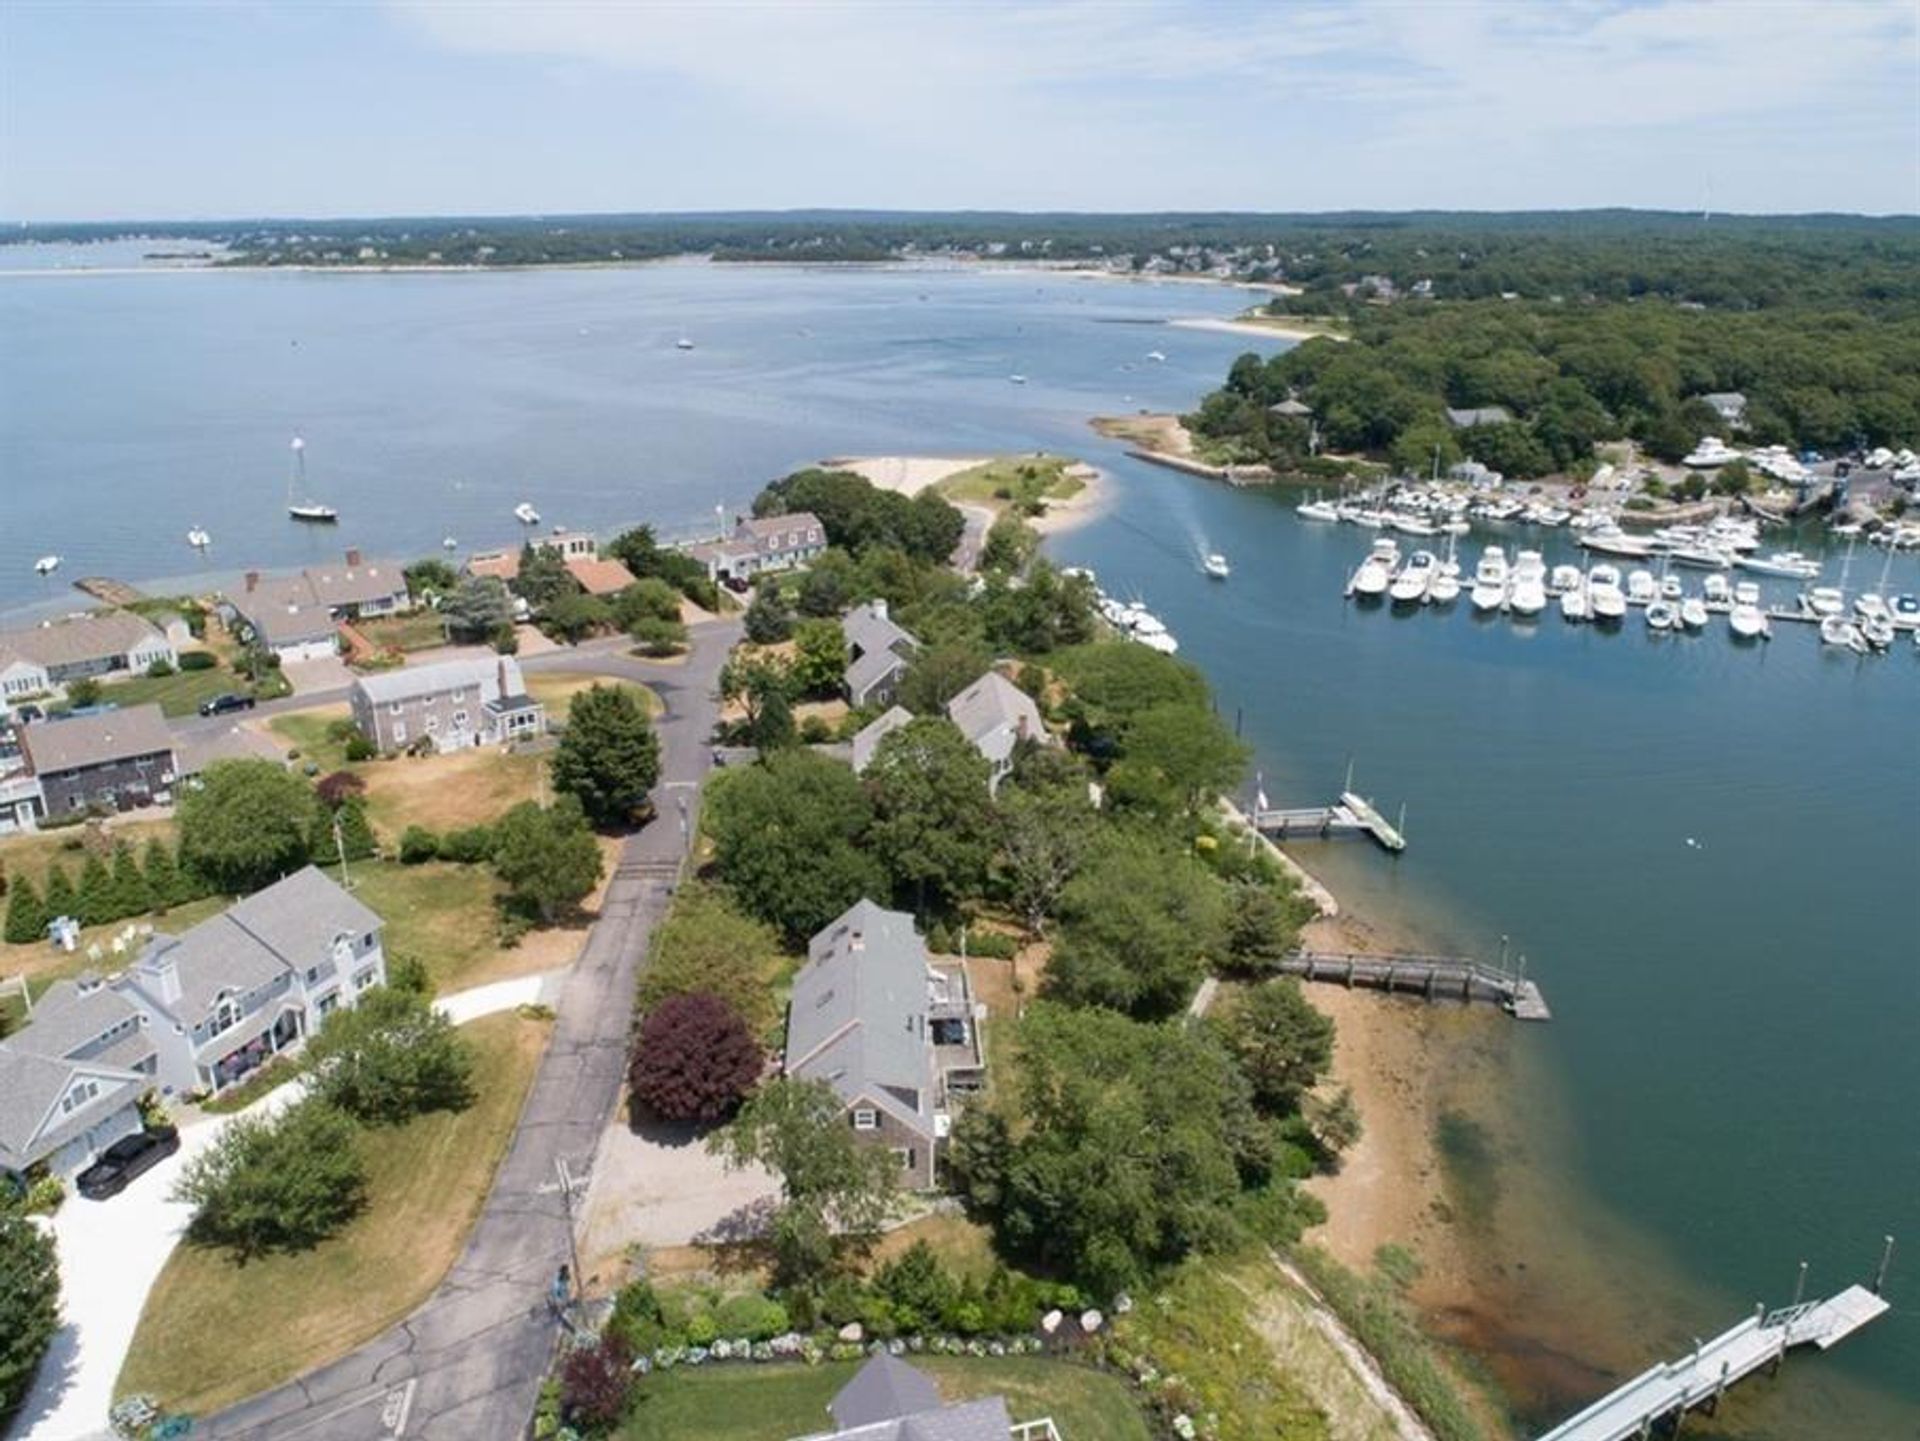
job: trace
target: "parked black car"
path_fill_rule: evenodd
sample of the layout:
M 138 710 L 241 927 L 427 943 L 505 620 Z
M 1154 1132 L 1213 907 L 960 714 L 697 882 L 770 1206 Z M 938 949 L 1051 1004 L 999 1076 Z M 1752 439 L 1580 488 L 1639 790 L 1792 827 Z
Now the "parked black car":
M 107 1148 L 96 1162 L 78 1175 L 76 1184 L 80 1195 L 93 1200 L 104 1200 L 120 1192 L 133 1180 L 179 1148 L 178 1130 L 173 1125 L 161 1125 L 120 1139 Z
M 256 706 L 255 697 L 234 693 L 224 693 L 203 702 L 199 708 L 199 713 L 206 718 L 238 711 L 251 710 Z

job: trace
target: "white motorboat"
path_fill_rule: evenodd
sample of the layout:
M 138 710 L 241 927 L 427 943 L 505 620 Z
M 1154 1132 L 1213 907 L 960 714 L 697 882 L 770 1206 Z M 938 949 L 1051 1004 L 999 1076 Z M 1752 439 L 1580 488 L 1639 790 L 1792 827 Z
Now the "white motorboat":
M 1704 542 L 1677 545 L 1665 553 L 1674 564 L 1712 570 L 1724 570 L 1737 563 L 1736 558 L 1729 552 Z
M 186 537 L 188 545 L 202 551 L 211 545 L 211 536 L 203 527 L 195 526 L 188 531 Z
M 1891 621 L 1891 611 L 1884 597 L 1876 593 L 1868 592 L 1856 596 L 1853 603 L 1853 609 L 1857 618 L 1862 621 L 1874 620 Z
M 1396 543 L 1388 537 L 1375 541 L 1368 555 L 1354 573 L 1349 584 L 1349 593 L 1375 599 L 1387 592 L 1400 558 Z
M 1636 568 L 1628 573 L 1626 580 L 1626 594 L 1629 602 L 1636 605 L 1647 605 L 1657 598 L 1658 588 L 1655 578 L 1650 571 Z
M 37 559 L 34 565 L 35 572 L 43 577 L 51 575 L 60 566 L 62 558 L 58 555 L 48 554 Z
M 1795 551 L 1781 551 L 1766 556 L 1744 555 L 1736 557 L 1733 563 L 1742 569 L 1758 574 L 1800 579 L 1817 579 L 1821 573 L 1822 565 Z
M 1679 618 L 1677 608 L 1665 599 L 1658 599 L 1646 606 L 1646 622 L 1650 630 L 1660 632 L 1672 630 L 1677 625 Z
M 1732 590 L 1731 582 L 1725 575 L 1713 574 L 1704 578 L 1703 587 L 1706 602 L 1717 604 L 1725 604 L 1731 600 Z
M 1436 558 L 1430 551 L 1420 550 L 1414 552 L 1389 583 L 1389 596 L 1396 604 L 1417 604 L 1424 601 L 1437 568 Z
M 1873 650 L 1885 652 L 1891 645 L 1895 634 L 1891 621 L 1883 617 L 1868 617 L 1859 621 L 1859 629 L 1864 639 Z
M 1154 635 L 1138 635 L 1133 638 L 1147 648 L 1162 654 L 1171 655 L 1178 652 L 1178 642 L 1171 634 L 1162 632 Z
M 1564 620 L 1575 623 L 1583 622 L 1591 618 L 1592 612 L 1584 584 L 1562 591 L 1559 597 L 1560 611 Z
M 1910 593 L 1904 593 L 1893 597 L 1891 604 L 1892 618 L 1896 625 L 1920 625 L 1920 598 Z
M 1507 604 L 1510 611 L 1517 615 L 1528 617 L 1537 616 L 1545 607 L 1547 599 L 1545 586 L 1546 568 L 1540 552 L 1531 550 L 1521 550 L 1516 554 Z
M 1381 529 L 1387 525 L 1387 517 L 1383 511 L 1370 508 L 1354 507 L 1343 513 L 1343 519 L 1368 529 Z
M 1428 585 L 1426 600 L 1435 605 L 1451 605 L 1457 600 L 1461 589 L 1458 562 L 1448 559 L 1438 565 Z
M 1548 594 L 1552 596 L 1560 596 L 1582 587 L 1583 575 L 1577 566 L 1562 563 L 1554 566 L 1549 574 L 1546 586 Z
M 446 535 L 441 542 L 443 549 L 450 552 L 458 549 L 458 542 L 456 538 L 450 535 Z
M 1303 502 L 1296 507 L 1296 514 L 1305 519 L 1320 521 L 1337 522 L 1342 518 L 1338 507 L 1331 502 L 1316 499 Z
M 1490 544 L 1485 550 L 1476 568 L 1470 599 L 1475 610 L 1484 612 L 1502 609 L 1506 602 L 1510 579 L 1509 567 L 1502 547 Z
M 1676 603 L 1682 599 L 1684 594 L 1684 586 L 1678 577 L 1670 575 L 1660 577 L 1659 590 L 1660 598 Z
M 1689 630 L 1701 630 L 1709 623 L 1709 613 L 1703 600 L 1698 597 L 1688 596 L 1680 604 L 1678 614 L 1682 626 Z
M 1843 616 L 1845 608 L 1844 594 L 1838 587 L 1812 587 L 1802 595 L 1802 604 L 1815 616 L 1826 618 Z
M 1455 537 L 1469 534 L 1471 530 L 1471 523 L 1462 516 L 1453 515 L 1440 524 L 1440 530 L 1444 533 Z
M 1422 537 L 1432 536 L 1438 533 L 1438 529 L 1433 522 L 1421 516 L 1408 514 L 1402 511 L 1389 511 L 1386 515 L 1386 524 L 1401 533 Z
M 1686 467 L 1699 469 L 1714 468 L 1725 465 L 1740 457 L 1739 452 L 1729 447 L 1719 437 L 1709 436 L 1703 438 L 1693 451 L 1682 459 L 1681 464 Z
M 1158 350 L 1154 350 L 1147 353 L 1146 359 L 1151 362 L 1157 363 L 1161 363 L 1165 362 L 1167 358 L 1164 352 Z
M 1578 537 L 1578 544 L 1599 553 L 1634 558 L 1644 557 L 1653 554 L 1654 544 L 1649 538 L 1630 534 L 1616 528 L 1595 528 Z
M 1008 376 L 1010 383 L 1017 385 L 1024 385 L 1027 381 L 1027 377 L 1021 373 L 1015 373 Z
M 675 341 L 675 349 L 683 351 L 690 351 L 695 348 L 694 343 L 690 338 L 683 335 Z
M 1857 654 L 1865 654 L 1869 648 L 1869 644 L 1858 626 L 1841 616 L 1829 615 L 1820 622 L 1820 638 L 1825 645 L 1852 650 Z
M 1761 607 L 1759 586 L 1752 582 L 1738 582 L 1733 589 L 1733 602 L 1729 617 L 1730 629 L 1738 638 L 1771 638 L 1771 622 Z
M 513 511 L 514 516 L 523 524 L 532 525 L 539 524 L 541 518 L 537 510 L 528 502 L 523 501 L 516 505 Z
M 1611 622 L 1621 620 L 1627 608 L 1626 596 L 1620 587 L 1620 576 L 1618 570 L 1608 565 L 1594 566 L 1588 577 L 1587 600 L 1594 620 Z
M 290 518 L 303 523 L 331 524 L 338 521 L 337 509 L 313 500 L 309 494 L 304 463 L 305 441 L 297 436 L 291 440 L 290 449 L 293 458 L 289 473 L 287 507 Z
M 1202 566 L 1203 570 L 1210 578 L 1225 579 L 1231 575 L 1231 567 L 1226 557 L 1218 552 L 1211 552 L 1205 556 Z

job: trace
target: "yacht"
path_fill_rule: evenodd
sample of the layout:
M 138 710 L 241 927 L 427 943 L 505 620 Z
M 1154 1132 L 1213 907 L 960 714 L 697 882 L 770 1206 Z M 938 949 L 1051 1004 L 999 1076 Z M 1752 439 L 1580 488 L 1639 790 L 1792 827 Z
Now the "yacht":
M 1450 605 L 1456 601 L 1461 590 L 1460 569 L 1457 561 L 1449 559 L 1439 563 L 1429 581 L 1426 600 L 1436 605 Z
M 1798 579 L 1817 579 L 1821 573 L 1821 565 L 1796 551 L 1780 551 L 1766 556 L 1744 555 L 1736 557 L 1733 563 L 1742 569 L 1758 574 Z
M 1710 570 L 1724 570 L 1739 562 L 1733 554 L 1716 546 L 1701 541 L 1676 545 L 1667 551 L 1668 558 L 1675 564 Z
M 289 474 L 287 507 L 290 518 L 303 523 L 331 524 L 338 521 L 338 510 L 313 500 L 308 492 L 304 463 L 305 441 L 297 436 L 291 440 L 290 449 L 293 458 Z
M 1577 585 L 1562 592 L 1559 597 L 1560 610 L 1564 620 L 1575 623 L 1587 621 L 1591 616 L 1592 612 L 1584 584 Z
M 1885 599 L 1880 595 L 1868 592 L 1854 598 L 1853 607 L 1856 617 L 1863 622 L 1868 621 L 1891 621 L 1891 611 Z
M 1230 576 L 1231 568 L 1227 558 L 1219 552 L 1211 552 L 1203 559 L 1203 570 L 1209 577 L 1224 580 Z
M 513 514 L 522 524 L 535 525 L 539 524 L 541 518 L 537 510 L 528 502 L 523 501 L 514 508 Z
M 1558 596 L 1580 587 L 1583 579 L 1582 574 L 1578 567 L 1570 564 L 1561 563 L 1554 566 L 1549 574 L 1546 586 L 1549 595 Z
M 1452 515 L 1441 524 L 1440 528 L 1442 532 L 1451 536 L 1461 536 L 1471 533 L 1471 524 L 1463 515 Z
M 1303 502 L 1296 507 L 1296 514 L 1305 519 L 1320 521 L 1338 522 L 1342 518 L 1339 508 L 1332 502 L 1316 499 Z
M 1681 580 L 1676 576 L 1663 575 L 1659 583 L 1660 598 L 1677 603 L 1683 598 L 1684 590 Z
M 1583 547 L 1600 553 L 1632 558 L 1646 557 L 1654 552 L 1654 543 L 1646 537 L 1631 535 L 1615 527 L 1605 528 L 1597 527 L 1579 536 L 1578 543 Z
M 1709 613 L 1703 600 L 1699 597 L 1689 596 L 1681 601 L 1678 612 L 1681 625 L 1688 630 L 1701 630 L 1709 623 Z
M 1816 586 L 1802 594 L 1802 604 L 1816 616 L 1825 618 L 1842 616 L 1845 608 L 1843 591 L 1836 587 Z
M 1436 558 L 1430 551 L 1420 550 L 1413 553 L 1392 580 L 1389 587 L 1389 594 L 1394 603 L 1417 604 L 1424 601 L 1436 570 Z
M 1638 605 L 1644 605 L 1652 602 L 1658 596 L 1658 585 L 1652 573 L 1644 569 L 1635 568 L 1628 573 L 1626 581 L 1626 594 L 1629 602 Z
M 1626 598 L 1620 587 L 1620 577 L 1617 569 L 1609 565 L 1594 566 L 1588 577 L 1587 598 L 1593 618 L 1597 621 L 1616 621 L 1624 616 L 1627 606 Z
M 1386 593 L 1399 561 L 1397 544 L 1388 537 L 1375 541 L 1368 555 L 1354 573 L 1350 581 L 1349 592 L 1363 597 L 1376 598 Z
M 1739 452 L 1729 447 L 1718 437 L 1709 436 L 1703 438 L 1693 451 L 1682 459 L 1681 464 L 1689 468 L 1702 469 L 1719 467 L 1739 458 Z
M 34 567 L 36 573 L 43 577 L 49 576 L 60 566 L 62 557 L 50 554 L 41 557 L 35 562 Z
M 1545 607 L 1547 598 L 1545 587 L 1546 568 L 1539 551 L 1523 550 L 1517 553 L 1512 573 L 1512 583 L 1508 599 L 1508 608 L 1517 615 L 1529 617 L 1538 615 Z
M 1491 611 L 1501 609 L 1506 603 L 1509 580 L 1509 569 L 1503 549 L 1497 545 L 1489 545 L 1485 550 L 1476 568 L 1470 597 L 1473 607 L 1479 611 Z
M 1820 637 L 1823 644 L 1851 650 L 1858 654 L 1865 654 L 1869 648 L 1868 642 L 1857 625 L 1839 615 L 1828 615 L 1820 623 Z
M 1438 534 L 1438 529 L 1433 522 L 1421 516 L 1408 514 L 1401 511 L 1388 511 L 1386 515 L 1386 524 L 1392 528 L 1405 534 L 1422 537 Z
M 1725 604 L 1731 601 L 1732 594 L 1732 584 L 1725 575 L 1714 574 L 1706 576 L 1703 583 L 1704 596 L 1707 602 L 1715 604 Z
M 1657 599 L 1646 607 L 1645 617 L 1649 629 L 1657 632 L 1673 630 L 1679 621 L 1677 608 L 1670 602 L 1664 599 Z
M 1734 635 L 1741 638 L 1771 638 L 1770 620 L 1760 606 L 1760 596 L 1757 584 L 1750 582 L 1740 582 L 1733 588 L 1733 604 L 1729 616 L 1729 626 Z

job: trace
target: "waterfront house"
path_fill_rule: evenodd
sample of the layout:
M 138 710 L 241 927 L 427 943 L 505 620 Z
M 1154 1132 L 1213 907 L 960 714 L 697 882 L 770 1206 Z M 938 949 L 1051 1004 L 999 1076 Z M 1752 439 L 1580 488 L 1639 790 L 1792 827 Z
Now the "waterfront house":
M 794 978 L 789 1008 L 784 1065 L 788 1076 L 828 1083 L 843 1102 L 846 1121 L 862 1141 L 888 1148 L 898 1161 L 901 1185 L 925 1191 L 934 1187 L 937 1150 L 946 1137 L 954 1109 L 984 1082 L 985 1056 L 964 964 L 933 965 L 910 916 L 863 899 L 810 939 L 807 961 Z
M 890 702 L 920 642 L 891 619 L 887 600 L 875 599 L 850 610 L 843 619 L 843 632 L 849 648 L 849 662 L 843 679 L 850 704 L 859 707 L 878 702 Z
M 519 664 L 509 656 L 443 662 L 364 676 L 354 681 L 349 700 L 356 728 L 382 752 L 398 751 L 425 739 L 439 752 L 533 738 L 545 732 L 544 706 L 527 695 Z
M 796 512 L 788 515 L 737 519 L 731 537 L 690 546 L 687 553 L 705 565 L 710 580 L 743 584 L 761 574 L 781 572 L 805 565 L 825 551 L 827 544 L 823 524 L 810 512 Z
M 997 671 L 990 670 L 948 702 L 947 715 L 990 764 L 989 788 L 994 793 L 1012 766 L 1015 749 L 1023 739 L 1046 743 L 1051 742 L 1034 700 Z
M 264 577 L 258 572 L 246 573 L 242 595 L 228 599 L 232 611 L 251 629 L 257 642 L 272 651 L 284 663 L 317 659 L 336 654 L 338 623 L 403 614 L 414 606 L 401 565 L 386 561 L 366 561 L 358 550 L 349 549 L 343 565 L 310 567 L 285 577 Z
M 171 732 L 158 705 L 149 704 L 39 722 L 20 729 L 20 743 L 27 770 L 38 789 L 37 817 L 60 817 L 90 810 L 118 811 L 171 802 L 177 767 Z
M 835 1430 L 793 1439 L 797 1441 L 1063 1441 L 1051 1417 L 1013 1423 L 1004 1397 L 994 1395 L 963 1402 L 944 1403 L 932 1378 L 908 1363 L 882 1350 L 868 1359 L 827 1405 Z
M 600 557 L 594 536 L 582 532 L 556 531 L 549 535 L 529 538 L 528 544 L 557 553 L 576 582 L 589 594 L 604 596 L 617 594 L 633 583 L 636 577 L 617 559 Z M 469 556 L 466 566 L 468 574 L 496 578 L 510 585 L 518 579 L 521 553 L 519 547 L 478 552 Z
M 32 1166 L 44 1164 L 50 1174 L 65 1181 L 87 1167 L 108 1145 L 142 1128 L 139 1100 L 154 1084 L 156 1053 L 137 1009 L 92 975 L 55 982 L 38 1000 L 26 1025 L 0 1043 L 0 1176 L 21 1177 Z
M 156 935 L 131 967 L 109 985 L 138 1012 L 155 1052 L 154 1079 L 166 1094 L 223 1090 L 278 1054 L 298 1048 L 332 1009 L 349 1007 L 386 976 L 380 917 L 310 865 L 177 936 Z
M 910 723 L 914 717 L 902 707 L 895 705 L 857 732 L 851 744 L 853 769 L 858 774 L 864 774 L 873 761 L 880 743 L 886 736 Z
M 184 621 L 174 616 L 165 617 L 165 628 L 132 611 L 102 610 L 0 632 L 0 702 L 12 705 L 28 699 L 60 693 L 70 682 L 84 678 L 109 679 L 143 674 L 154 663 L 178 664 L 178 648 L 191 639 Z
M 636 582 L 636 578 L 624 564 L 616 559 L 587 555 L 583 556 L 569 556 L 564 560 L 568 572 L 587 594 L 604 597 L 617 595 Z
M 1447 408 L 1445 412 L 1448 424 L 1455 429 L 1510 423 L 1513 417 L 1505 407 L 1493 405 L 1473 408 Z

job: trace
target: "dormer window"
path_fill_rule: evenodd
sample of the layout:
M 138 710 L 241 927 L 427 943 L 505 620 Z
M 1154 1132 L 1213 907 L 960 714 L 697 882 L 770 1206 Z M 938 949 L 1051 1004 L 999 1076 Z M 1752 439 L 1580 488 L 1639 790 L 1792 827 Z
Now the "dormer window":
M 210 1034 L 218 1035 L 238 1024 L 242 1017 L 242 1009 L 237 998 L 224 993 L 216 1002 L 212 1015 Z
M 99 1094 L 100 1086 L 97 1080 L 89 1078 L 75 1083 L 61 1100 L 60 1107 L 63 1114 L 69 1114 L 90 1102 Z

